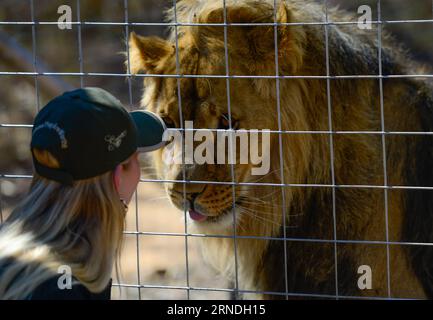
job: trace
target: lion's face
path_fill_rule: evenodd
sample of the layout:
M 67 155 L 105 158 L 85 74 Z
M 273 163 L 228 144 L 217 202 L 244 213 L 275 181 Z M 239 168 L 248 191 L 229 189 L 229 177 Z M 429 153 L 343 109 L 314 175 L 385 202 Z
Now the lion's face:
M 276 95 L 276 83 L 274 79 L 259 79 L 237 78 L 228 80 L 223 77 L 212 77 L 226 74 L 226 53 L 229 59 L 229 74 L 246 76 L 251 75 L 275 75 L 273 36 L 273 28 L 246 31 L 241 27 L 230 32 L 228 38 L 229 52 L 225 52 L 222 29 L 215 30 L 211 28 L 203 29 L 188 28 L 179 39 L 177 53 L 174 43 L 154 37 L 146 38 L 132 34 L 130 40 L 130 51 L 131 71 L 135 73 L 142 70 L 162 76 L 145 78 L 142 106 L 160 115 L 170 128 L 185 128 L 185 121 L 192 121 L 194 129 L 256 129 L 279 130 Z M 263 199 L 256 200 L 265 189 L 268 194 L 270 189 L 236 185 L 233 189 L 232 181 L 244 183 L 268 180 L 279 183 L 279 165 L 278 134 L 270 133 L 268 166 L 264 174 L 254 176 L 251 169 L 258 166 L 250 162 L 240 164 L 241 149 L 237 142 L 236 163 L 212 164 L 191 164 L 181 165 L 169 160 L 181 156 L 182 147 L 179 142 L 154 153 L 153 162 L 160 179 L 179 182 L 165 183 L 166 190 L 173 204 L 180 209 L 189 211 L 189 216 L 197 225 L 218 228 L 232 226 L 233 222 L 232 207 L 248 209 L 254 201 L 263 206 Z M 205 22 L 217 22 L 222 16 L 221 12 L 206 13 Z M 199 75 L 195 77 L 168 78 L 163 76 L 176 74 Z M 258 154 L 263 150 L 264 142 L 263 137 L 258 137 Z M 238 12 L 229 12 L 229 18 L 232 14 L 238 19 L 242 19 Z M 242 219 L 247 211 L 240 210 L 237 219 Z M 259 41 L 257 37 L 265 33 L 268 37 Z M 252 40 L 255 44 L 254 52 L 250 52 Z M 245 12 L 247 20 L 251 19 L 250 12 Z M 267 18 L 272 19 L 272 9 Z M 223 151 L 228 154 L 228 145 Z M 184 180 L 195 182 L 185 184 Z M 214 159 L 218 152 L 215 147 Z M 215 183 L 202 183 L 209 180 Z M 216 142 L 216 131 L 213 135 Z M 179 113 L 179 105 L 183 107 Z
M 178 78 L 146 78 L 145 83 L 145 90 L 143 103 L 147 109 L 160 115 L 169 127 L 178 128 L 185 127 L 185 121 L 192 121 L 194 129 L 217 129 L 226 130 L 230 128 L 228 109 L 226 79 L 183 78 L 179 80 L 180 88 L 178 93 Z M 190 184 L 184 184 L 180 182 L 166 183 L 166 190 L 173 204 L 183 211 L 184 206 L 190 213 L 192 219 L 201 224 L 231 224 L 233 220 L 231 213 L 234 192 L 237 205 L 241 205 L 242 197 L 242 187 L 237 187 L 233 190 L 232 184 L 206 184 L 202 183 Z M 265 101 L 253 88 L 251 80 L 230 81 L 230 91 L 231 129 L 267 129 L 276 130 L 277 119 L 273 116 L 276 112 L 271 113 L 267 109 L 270 101 Z M 183 168 L 185 168 L 185 179 L 191 181 L 201 181 L 232 182 L 232 165 L 227 163 L 223 164 L 197 164 L 185 165 L 177 164 L 169 160 L 181 156 L 182 146 L 178 144 L 161 150 L 154 154 L 154 161 L 159 177 L 164 180 L 184 180 Z M 224 68 L 220 68 L 211 64 L 196 52 L 186 49 L 179 51 L 181 61 L 189 61 L 189 70 L 183 71 L 187 74 L 209 74 L 220 75 L 225 73 Z M 234 181 L 239 182 L 253 181 L 261 177 L 251 175 L 252 163 L 240 164 L 233 164 Z M 175 56 L 173 55 L 163 62 L 161 74 L 176 74 Z M 185 191 L 188 203 L 183 203 Z M 239 159 L 240 148 L 238 143 L 237 158 Z M 182 115 L 179 111 L 180 102 L 182 106 Z M 213 133 L 216 142 L 216 132 Z M 229 152 L 225 147 L 225 154 Z

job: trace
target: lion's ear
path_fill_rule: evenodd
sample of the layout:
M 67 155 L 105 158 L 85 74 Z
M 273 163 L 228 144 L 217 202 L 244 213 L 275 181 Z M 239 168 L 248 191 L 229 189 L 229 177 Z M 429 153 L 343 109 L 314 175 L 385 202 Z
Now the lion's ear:
M 160 60 L 168 55 L 174 51 L 173 46 L 169 42 L 162 39 L 154 36 L 150 37 L 146 37 L 140 36 L 133 32 L 131 32 L 129 40 L 129 49 L 130 71 L 134 74 L 143 71 L 148 72 L 154 70 Z

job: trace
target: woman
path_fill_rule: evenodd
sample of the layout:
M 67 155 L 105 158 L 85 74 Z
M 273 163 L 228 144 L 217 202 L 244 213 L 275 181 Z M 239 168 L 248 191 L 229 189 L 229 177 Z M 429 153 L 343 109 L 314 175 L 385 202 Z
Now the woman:
M 112 266 L 117 265 L 125 222 L 125 215 L 140 178 L 138 152 L 151 151 L 163 146 L 162 135 L 165 129 L 163 122 L 155 115 L 142 111 L 128 113 L 118 100 L 102 89 L 86 88 L 66 93 L 50 102 L 37 114 L 32 133 L 31 149 L 35 171 L 29 193 L 0 228 L 0 299 L 110 299 Z

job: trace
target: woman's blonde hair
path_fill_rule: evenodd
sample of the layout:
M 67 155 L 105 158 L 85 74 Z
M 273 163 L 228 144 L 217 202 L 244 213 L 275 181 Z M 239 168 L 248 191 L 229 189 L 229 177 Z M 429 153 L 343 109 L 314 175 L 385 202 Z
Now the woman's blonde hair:
M 35 174 L 28 194 L 0 228 L 0 299 L 25 299 L 43 282 L 57 275 L 60 266 L 69 266 L 75 278 L 92 292 L 101 292 L 107 287 L 115 264 L 118 271 L 118 263 L 125 221 L 125 209 L 115 189 L 113 181 L 113 171 L 91 179 L 75 182 L 73 186 L 66 186 L 44 178 Z M 52 168 L 59 168 L 58 161 L 47 151 L 33 149 L 33 154 L 39 163 Z

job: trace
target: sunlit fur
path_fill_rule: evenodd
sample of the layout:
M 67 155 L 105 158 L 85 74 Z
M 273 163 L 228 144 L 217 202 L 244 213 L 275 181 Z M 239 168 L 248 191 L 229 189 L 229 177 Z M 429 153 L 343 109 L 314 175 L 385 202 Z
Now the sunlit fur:
M 266 236 L 263 240 L 244 238 L 205 238 L 201 240 L 207 260 L 230 281 L 238 279 L 239 289 L 285 293 L 336 294 L 335 274 L 338 270 L 339 295 L 388 297 L 387 274 L 389 256 L 391 295 L 395 297 L 424 297 L 433 295 L 432 251 L 429 246 L 366 245 L 353 243 L 339 244 L 337 248 L 332 243 L 292 241 L 296 238 L 334 240 L 334 213 L 337 238 L 343 240 L 397 241 L 428 242 L 433 241 L 432 196 L 427 190 L 388 190 L 388 216 L 385 212 L 384 188 L 336 188 L 334 195 L 330 187 L 287 187 L 283 189 L 269 186 L 236 187 L 236 221 L 232 216 L 233 190 L 231 185 L 185 184 L 186 195 L 196 194 L 195 203 L 208 216 L 224 219 L 192 224 L 196 231 L 208 234 L 233 235 L 233 220 L 237 236 Z M 230 79 L 230 102 L 232 117 L 238 121 L 240 128 L 300 131 L 329 131 L 331 125 L 334 131 L 382 131 L 380 83 L 378 79 L 330 79 L 328 99 L 327 79 L 316 79 L 312 76 L 327 76 L 325 26 L 290 25 L 278 27 L 276 36 L 273 26 L 227 27 L 227 40 L 222 26 L 179 26 L 172 29 L 168 40 L 130 35 L 130 68 L 133 73 L 144 72 L 151 74 L 226 75 L 224 43 L 226 39 L 230 75 L 276 75 L 276 59 L 280 75 L 310 76 L 302 79 Z M 251 165 L 234 165 L 235 181 L 242 182 L 336 185 L 384 185 L 384 169 L 382 137 L 376 134 L 336 134 L 332 135 L 333 160 L 331 164 L 330 134 L 281 134 L 282 156 L 279 151 L 279 134 L 273 134 L 271 141 L 271 171 L 265 176 L 250 176 Z M 183 120 L 193 120 L 195 128 L 218 128 L 222 115 L 228 112 L 226 78 L 158 78 L 145 78 L 142 106 L 158 113 L 180 128 L 178 89 L 179 80 Z M 182 0 L 177 2 L 177 9 L 168 11 L 168 22 L 199 23 L 224 23 L 264 22 L 273 23 L 275 16 L 280 23 L 325 21 L 324 8 L 312 1 L 280 0 L 274 12 L 273 1 L 226 0 L 227 12 L 224 16 L 223 1 Z M 432 131 L 433 122 L 431 89 L 423 79 L 383 79 L 383 99 L 385 126 L 386 131 Z M 329 69 L 330 75 L 379 75 L 379 70 L 376 26 L 370 31 L 351 26 L 328 26 Z M 397 186 L 433 186 L 431 136 L 386 135 L 387 184 Z M 167 179 L 232 182 L 230 165 L 186 165 L 184 177 L 181 165 L 164 165 L 162 160 L 163 150 L 154 154 L 153 162 L 160 178 Z M 382 74 L 414 74 L 422 72 L 392 40 L 390 36 L 382 32 Z M 373 273 L 373 290 L 359 290 L 357 269 L 362 265 L 369 265 Z M 183 183 L 166 184 L 167 193 L 178 208 L 183 208 Z M 329 9 L 329 19 L 335 21 L 357 21 L 357 17 L 335 9 Z M 285 298 L 277 294 L 245 295 L 245 298 Z M 285 236 L 293 240 L 285 242 L 268 238 Z M 278 40 L 277 60 L 274 45 L 275 36 Z M 277 104 L 277 84 L 281 98 Z M 282 180 L 280 161 L 284 163 Z M 335 271 L 335 253 L 339 269 Z M 390 227 L 386 234 L 386 218 Z M 336 204 L 333 211 L 333 196 Z M 176 51 L 176 29 L 178 38 Z

